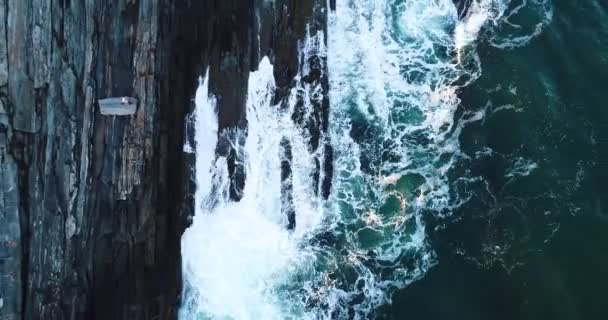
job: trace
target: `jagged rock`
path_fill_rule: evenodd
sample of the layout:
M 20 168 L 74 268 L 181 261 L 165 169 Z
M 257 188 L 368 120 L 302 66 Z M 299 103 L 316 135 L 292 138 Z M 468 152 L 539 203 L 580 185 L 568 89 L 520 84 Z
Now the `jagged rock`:
M 461 19 L 466 16 L 470 7 L 472 3 L 472 0 L 453 0 L 457 10 L 458 16 Z
M 298 71 L 301 44 L 307 33 L 325 29 L 325 0 L 263 0 L 246 1 L 236 0 L 185 1 L 171 0 L 92 0 L 70 1 L 28 0 L 0 0 L 0 236 L 0 298 L 3 302 L 0 319 L 175 319 L 181 288 L 180 237 L 192 211 L 194 188 L 190 173 L 194 155 L 183 153 L 184 125 L 197 77 L 209 66 L 211 92 L 217 97 L 221 131 L 236 128 L 246 129 L 245 106 L 249 73 L 266 54 L 272 58 L 280 96 L 285 96 L 296 83 L 293 78 Z M 97 99 L 127 96 L 138 99 L 138 107 L 133 115 L 126 117 L 106 117 L 99 112 Z M 239 167 L 236 150 L 219 145 L 218 152 L 228 155 L 232 182 L 231 194 L 237 201 L 244 184 L 244 168 Z M 327 127 L 327 102 L 323 101 L 309 128 L 319 136 Z M 323 59 L 313 61 L 318 72 L 306 81 L 326 86 Z M 318 138 L 311 140 L 311 148 L 318 148 L 328 142 Z M 332 161 L 320 160 L 325 171 Z
M 236 128 L 243 130 L 247 128 L 245 110 L 249 72 L 256 69 L 263 56 L 270 56 L 274 67 L 274 72 L 277 89 L 275 100 L 280 101 L 289 95 L 291 90 L 296 84 L 294 78 L 299 72 L 302 45 L 308 35 L 321 31 L 326 31 L 327 19 L 327 2 L 322 0 L 310 0 L 306 1 L 284 0 L 271 1 L 259 0 L 252 1 L 227 0 L 223 1 L 206 1 L 202 8 L 205 15 L 196 32 L 204 35 L 207 50 L 203 50 L 203 59 L 210 68 L 210 92 L 216 97 L 220 132 L 217 153 L 228 158 L 228 171 L 231 178 L 230 194 L 232 199 L 238 201 L 244 188 L 246 172 L 241 163 L 238 150 L 244 144 L 244 140 L 234 141 L 236 137 L 231 131 Z M 321 131 L 325 130 L 329 104 L 327 100 L 318 106 L 318 112 L 312 115 L 315 119 L 307 125 L 311 135 L 311 151 L 319 148 Z M 317 74 L 309 76 L 308 81 L 322 83 L 324 90 L 328 89 L 325 59 L 315 56 L 310 59 L 320 59 L 313 68 L 317 70 Z M 320 160 L 326 164 L 322 167 L 329 169 L 331 161 Z M 320 164 L 316 180 L 318 184 L 321 168 Z M 324 189 L 329 190 L 328 181 L 324 181 Z M 300 125 L 305 120 L 299 119 Z M 330 175 L 323 175 L 329 179 Z
M 280 144 L 281 160 L 281 199 L 282 213 L 284 213 L 287 218 L 287 229 L 292 230 L 295 228 L 296 224 L 295 209 L 293 203 L 293 180 L 291 164 L 293 160 L 292 148 L 289 139 L 283 137 Z

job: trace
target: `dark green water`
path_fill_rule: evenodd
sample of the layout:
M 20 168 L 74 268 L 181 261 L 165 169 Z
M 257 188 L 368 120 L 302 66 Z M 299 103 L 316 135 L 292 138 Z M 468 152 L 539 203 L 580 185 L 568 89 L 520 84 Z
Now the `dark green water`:
M 608 200 L 608 7 L 608 0 L 476 0 L 478 14 L 459 18 L 451 0 L 338 0 L 335 12 L 329 15 L 327 48 L 321 35 L 311 36 L 303 50 L 304 58 L 327 52 L 331 110 L 329 132 L 334 161 L 332 195 L 326 202 L 316 199 L 309 180 L 315 167 L 314 156 L 305 146 L 305 130 L 294 126 L 291 113 L 276 113 L 270 98 L 275 90 L 273 67 L 267 59 L 250 77 L 248 97 L 247 182 L 242 201 L 235 203 L 228 199 L 197 205 L 197 218 L 182 240 L 186 282 L 191 291 L 181 315 L 183 319 L 380 319 L 545 320 L 608 319 Z M 290 137 L 293 146 L 294 206 L 299 223 L 293 233 L 282 226 L 278 148 L 281 137 Z M 198 200 L 223 196 L 228 173 L 214 162 L 214 147 L 197 150 Z M 201 88 L 196 109 L 213 111 L 213 99 L 206 98 L 206 88 Z M 302 82 L 294 92 L 318 100 L 317 89 Z M 196 141 L 217 135 L 211 125 L 201 125 Z M 215 122 L 212 111 L 201 120 Z
M 554 0 L 553 20 L 538 37 L 521 47 L 510 49 L 498 49 L 480 39 L 478 50 L 483 69 L 482 77 L 461 93 L 463 111 L 486 108 L 486 119 L 467 126 L 460 137 L 463 151 L 470 157 L 449 172 L 454 189 L 469 193 L 473 197 L 450 218 L 438 219 L 428 215 L 427 223 L 432 245 L 440 262 L 421 279 L 395 294 L 392 305 L 383 308 L 381 318 L 408 319 L 608 319 L 608 99 L 608 0 Z M 464 175 L 484 177 L 476 182 L 461 183 L 457 178 Z

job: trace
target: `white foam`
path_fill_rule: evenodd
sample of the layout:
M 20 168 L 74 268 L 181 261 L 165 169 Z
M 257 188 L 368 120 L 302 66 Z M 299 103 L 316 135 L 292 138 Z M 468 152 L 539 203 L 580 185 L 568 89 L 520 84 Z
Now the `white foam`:
M 457 23 L 454 34 L 454 40 L 459 62 L 460 63 L 462 59 L 461 55 L 464 48 L 472 43 L 476 40 L 481 29 L 488 20 L 493 19 L 494 15 L 492 11 L 492 6 L 493 0 L 473 0 L 465 17 Z
M 531 1 L 525 0 L 517 1 L 503 0 L 501 1 L 496 1 L 496 16 L 493 18 L 494 24 L 492 35 L 489 40 L 490 44 L 498 48 L 505 49 L 509 49 L 523 46 L 541 34 L 544 29 L 551 23 L 553 16 L 553 0 L 535 0 Z M 510 21 L 516 19 L 520 14 L 525 15 L 525 23 L 519 24 Z
M 208 69 L 204 78 L 199 78 L 199 86 L 196 92 L 195 99 L 196 108 L 195 109 L 195 139 L 197 156 L 195 160 L 197 188 L 195 195 L 195 207 L 198 209 L 202 208 L 203 202 L 211 190 L 211 168 L 215 155 L 215 150 L 217 143 L 217 137 L 218 125 L 216 105 L 214 97 L 210 96 L 208 90 L 209 72 Z
M 519 176 L 526 176 L 530 175 L 533 171 L 539 167 L 538 164 L 531 160 L 522 157 L 518 157 L 513 163 L 511 167 L 507 170 L 506 177 L 512 178 Z
M 484 25 L 497 19 L 502 11 L 490 6 L 491 0 L 475 1 L 467 16 L 460 22 L 452 0 L 406 0 L 398 4 L 388 0 L 337 0 L 337 11 L 330 14 L 326 48 L 324 33 L 309 34 L 301 47 L 299 73 L 286 103 L 281 106 L 272 105 L 275 88 L 272 65 L 266 57 L 250 76 L 247 106 L 248 131 L 231 131 L 232 139 L 245 139 L 244 147 L 238 151 L 246 169 L 246 180 L 241 201 L 233 202 L 228 199 L 228 176 L 225 158 L 214 158 L 217 139 L 217 122 L 214 99 L 208 95 L 206 76 L 197 93 L 197 175 L 196 214 L 192 227 L 187 230 L 182 240 L 185 285 L 184 302 L 180 315 L 182 319 L 208 318 L 223 319 L 295 319 L 370 318 L 377 307 L 390 302 L 393 292 L 422 277 L 437 261 L 427 241 L 423 213 L 449 214 L 463 199 L 451 199 L 447 173 L 461 155 L 458 135 L 467 124 L 484 118 L 485 110 L 466 113 L 459 119 L 454 118 L 459 101 L 457 83 L 465 77 L 465 85 L 480 75 L 480 68 L 474 54 L 465 64 L 459 52 L 475 43 Z M 313 103 L 323 99 L 321 85 L 302 81 L 310 70 L 307 59 L 315 55 L 328 58 L 331 112 L 329 133 L 320 140 L 330 141 L 334 149 L 333 191 L 327 202 L 317 196 L 319 190 L 311 183 L 316 160 L 323 159 L 323 149 L 309 150 L 307 131 L 295 124 L 292 118 L 298 101 L 302 102 L 305 116 L 314 112 Z M 293 203 L 296 213 L 296 230 L 288 231 L 286 218 L 281 211 L 281 139 L 289 140 L 292 150 Z M 414 176 L 425 181 L 414 190 L 405 190 L 402 183 Z M 361 132 L 351 137 L 353 126 Z
M 193 224 L 185 233 L 182 240 L 182 254 L 184 258 L 185 280 L 190 291 L 181 314 L 182 318 L 190 319 L 197 316 L 238 319 L 284 319 L 284 305 L 274 290 L 289 273 L 290 269 L 305 264 L 299 261 L 307 254 L 298 248 L 299 239 L 319 221 L 319 210 L 315 209 L 315 202 L 305 196 L 313 193 L 311 184 L 303 178 L 309 177 L 314 166 L 305 163 L 311 158 L 299 132 L 294 126 L 289 112 L 280 112 L 279 106 L 271 105 L 275 87 L 273 75 L 273 67 L 265 57 L 259 65 L 259 70 L 250 75 L 247 107 L 248 131 L 241 157 L 245 163 L 247 178 L 241 201 L 237 202 L 230 201 L 226 192 L 228 177 L 224 158 L 219 158 L 215 166 L 213 157 L 206 153 L 210 149 L 198 149 L 198 142 L 209 141 L 208 136 L 215 132 L 207 121 L 214 121 L 209 117 L 200 117 L 207 125 L 196 127 L 203 132 L 197 132 L 197 201 L 217 193 L 223 196 L 198 206 Z M 293 170 L 294 178 L 294 202 L 297 208 L 298 222 L 295 233 L 287 230 L 284 216 L 281 212 L 280 141 L 284 137 L 292 141 L 294 158 Z M 197 109 L 209 109 L 214 99 L 206 99 L 206 80 L 199 89 L 197 96 Z M 243 132 L 233 132 L 236 141 Z
M 326 317 L 333 311 L 344 316 L 349 308 L 355 310 L 355 318 L 365 318 L 379 305 L 390 302 L 391 293 L 423 275 L 435 263 L 434 254 L 427 241 L 422 211 L 445 215 L 463 202 L 450 198 L 450 187 L 446 176 L 453 164 L 461 157 L 459 135 L 465 125 L 485 118 L 485 111 L 465 113 L 461 119 L 454 119 L 460 101 L 456 91 L 478 77 L 481 71 L 475 54 L 465 66 L 459 52 L 476 41 L 484 24 L 496 18 L 488 1 L 477 1 L 463 21 L 459 21 L 455 7 L 451 0 L 407 1 L 402 2 L 353 0 L 339 2 L 336 12 L 330 17 L 328 58 L 329 62 L 332 140 L 336 153 L 334 190 L 335 211 L 346 207 L 350 213 L 337 218 L 346 225 L 344 229 L 353 257 L 336 263 L 355 268 L 360 278 L 367 281 L 363 293 L 349 286 L 334 286 L 331 297 L 340 296 L 342 300 L 328 300 L 329 310 Z M 374 245 L 360 243 L 356 241 L 359 232 L 378 229 L 384 236 Z M 413 175 L 425 178 L 417 190 L 401 191 L 400 183 Z M 358 261 L 371 258 L 364 252 L 373 251 L 375 259 L 385 265 L 381 273 Z M 397 212 L 387 216 L 382 214 L 383 207 L 392 196 L 400 200 Z M 357 133 L 363 137 L 350 138 L 353 121 L 359 129 L 362 125 L 374 134 Z M 364 294 L 364 301 L 353 307 L 343 302 L 358 294 Z M 416 257 L 414 265 L 405 265 L 400 261 L 406 257 Z M 352 115 L 361 113 L 365 118 L 353 120 Z M 353 229 L 349 227 L 362 223 L 363 227 Z

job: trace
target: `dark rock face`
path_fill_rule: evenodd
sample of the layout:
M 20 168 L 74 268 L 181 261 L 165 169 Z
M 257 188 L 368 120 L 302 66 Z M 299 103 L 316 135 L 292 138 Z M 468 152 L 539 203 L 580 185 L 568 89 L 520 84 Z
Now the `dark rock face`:
M 296 103 L 293 118 L 294 123 L 305 130 L 309 137 L 308 141 L 310 152 L 319 154 L 315 160 L 317 169 L 311 179 L 315 190 L 327 198 L 331 187 L 331 179 L 333 171 L 332 162 L 333 155 L 329 139 L 325 134 L 328 130 L 329 112 L 327 59 L 324 52 L 315 47 L 326 46 L 327 16 L 327 1 L 298 2 L 290 1 L 282 6 L 277 25 L 278 30 L 275 34 L 278 40 L 273 52 L 275 57 L 275 78 L 278 88 L 276 96 L 276 103 L 282 101 L 284 106 L 287 102 L 286 98 L 294 86 L 300 88 L 296 92 L 295 99 Z M 318 95 L 307 96 L 301 89 L 305 87 L 312 88 L 319 87 Z M 311 105 L 314 112 L 309 114 L 305 108 L 307 104 Z M 304 53 L 305 44 L 313 48 Z M 291 217 L 292 213 L 288 211 L 286 216 Z M 294 79 L 298 73 L 300 78 Z M 318 38 L 318 32 L 323 35 Z M 288 202 L 291 196 L 286 196 Z M 290 222 L 290 227 L 296 224 Z M 307 44 L 305 38 L 309 38 Z
M 464 18 L 467 14 L 473 0 L 453 0 L 454 3 L 457 9 L 458 15 L 460 19 Z
M 210 90 L 217 98 L 221 137 L 217 152 L 228 156 L 232 180 L 231 197 L 238 201 L 245 182 L 245 173 L 233 144 L 226 143 L 232 128 L 247 129 L 245 109 L 249 71 L 255 69 L 263 56 L 271 56 L 278 86 L 277 101 L 285 97 L 296 83 L 302 42 L 307 33 L 326 29 L 326 2 L 322 0 L 215 0 L 205 1 L 183 0 L 57 0 L 0 0 L 0 319 L 175 319 L 181 288 L 180 237 L 192 212 L 194 186 L 191 175 L 192 154 L 183 154 L 184 128 L 198 76 L 210 69 Z M 331 184 L 331 148 L 322 134 L 328 127 L 328 100 L 317 102 L 311 119 L 297 118 L 311 133 L 310 150 L 327 149 L 319 160 L 316 181 L 325 196 Z M 140 102 L 133 116 L 106 116 L 99 113 L 98 98 L 132 96 Z M 323 56 L 308 57 L 312 70 L 304 81 L 319 84 L 327 91 L 326 65 Z
M 82 1 L 0 0 L 0 296 L 0 319 L 167 319 L 175 316 L 175 308 L 180 290 L 180 237 L 184 224 L 179 212 L 186 183 L 177 172 L 181 172 L 183 119 L 194 84 L 194 71 L 188 73 L 186 43 L 176 36 L 184 32 L 176 13 L 189 10 L 187 2 L 154 0 Z M 139 101 L 136 115 L 117 117 L 101 115 L 96 101 L 101 98 L 122 95 L 135 96 Z
M 292 88 L 298 85 L 296 75 L 303 73 L 300 67 L 306 58 L 311 70 L 298 81 L 312 86 L 319 85 L 324 99 L 311 101 L 315 111 L 309 116 L 304 116 L 304 96 L 298 96 L 294 122 L 307 130 L 311 138 L 309 142 L 311 153 L 324 149 L 317 161 L 317 171 L 312 179 L 317 189 L 327 198 L 331 187 L 332 165 L 332 151 L 328 139 L 322 136 L 327 131 L 329 111 L 327 69 L 326 58 L 322 53 L 305 56 L 301 53 L 307 37 L 315 34 L 319 31 L 326 32 L 327 24 L 327 2 L 323 0 L 277 0 L 273 1 L 261 0 L 247 1 L 237 0 L 207 1 L 203 8 L 206 24 L 199 26 L 199 32 L 204 35 L 206 43 L 203 57 L 210 69 L 210 91 L 217 99 L 219 126 L 218 154 L 228 157 L 228 171 L 231 177 L 230 195 L 233 200 L 239 201 L 245 183 L 246 173 L 239 158 L 244 139 L 233 134 L 235 127 L 246 131 L 247 127 L 245 109 L 246 105 L 249 71 L 255 71 L 262 57 L 269 56 L 274 68 L 274 72 L 277 89 L 274 103 L 285 105 Z M 288 223 L 288 228 L 295 227 L 297 213 L 291 204 L 291 172 L 289 161 L 284 161 L 282 167 L 284 210 Z M 281 148 L 284 152 L 283 158 L 290 159 L 289 141 L 283 140 Z

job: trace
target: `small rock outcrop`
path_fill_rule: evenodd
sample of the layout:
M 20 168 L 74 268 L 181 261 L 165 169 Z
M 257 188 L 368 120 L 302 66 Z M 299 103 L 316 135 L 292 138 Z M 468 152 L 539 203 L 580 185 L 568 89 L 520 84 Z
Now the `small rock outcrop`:
M 313 99 L 300 93 L 295 96 L 296 104 L 294 122 L 306 130 L 310 137 L 309 145 L 311 152 L 318 152 L 317 169 L 313 178 L 314 187 L 327 198 L 331 187 L 333 153 L 328 138 L 324 134 L 328 128 L 329 112 L 327 62 L 324 50 L 306 53 L 305 49 L 316 41 L 318 46 L 326 46 L 326 36 L 328 9 L 326 0 L 295 1 L 291 0 L 257 1 L 224 0 L 206 2 L 202 11 L 208 13 L 198 31 L 205 36 L 203 58 L 210 70 L 209 91 L 216 97 L 220 130 L 217 154 L 228 157 L 228 171 L 231 177 L 230 195 L 234 201 L 240 200 L 247 175 L 241 163 L 238 150 L 244 143 L 230 133 L 236 128 L 246 131 L 247 126 L 245 110 L 249 72 L 255 70 L 263 57 L 268 56 L 273 65 L 276 85 L 275 103 L 285 108 L 294 87 L 318 86 L 320 99 Z M 295 228 L 297 214 L 291 205 L 291 169 L 286 161 L 282 167 L 284 213 L 287 217 L 288 228 Z M 281 148 L 285 153 L 284 158 L 289 159 L 290 142 L 284 139 Z M 305 104 L 312 104 L 315 111 L 309 114 L 303 109 Z

